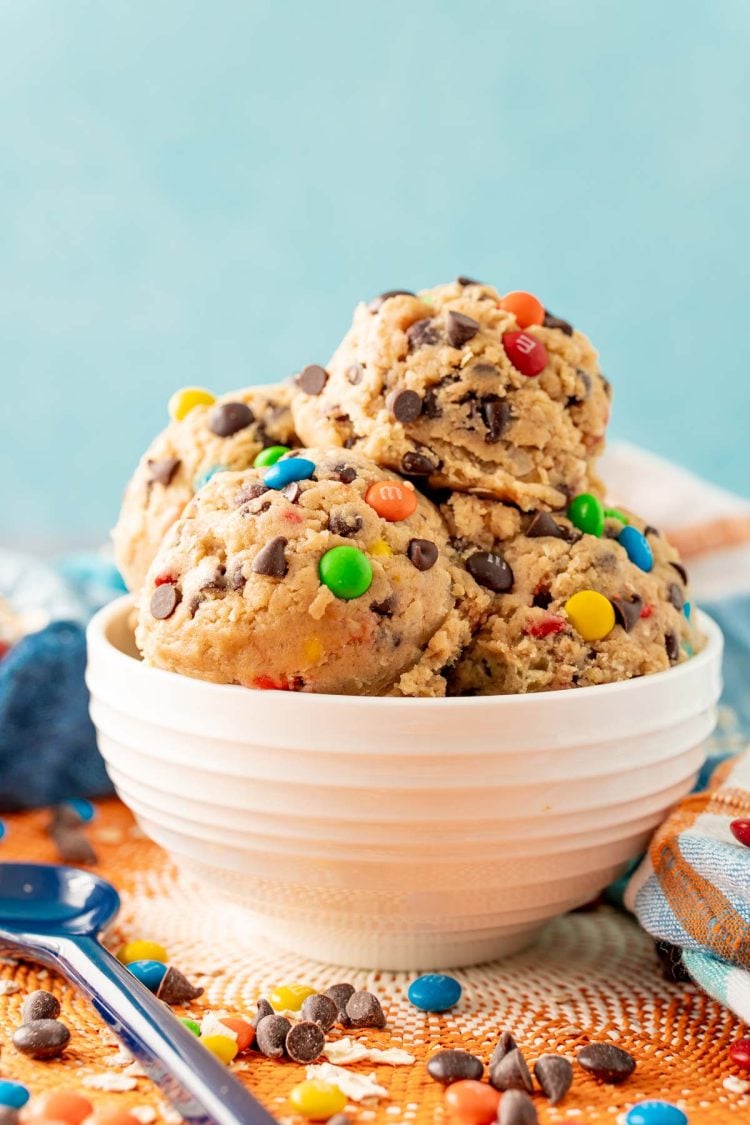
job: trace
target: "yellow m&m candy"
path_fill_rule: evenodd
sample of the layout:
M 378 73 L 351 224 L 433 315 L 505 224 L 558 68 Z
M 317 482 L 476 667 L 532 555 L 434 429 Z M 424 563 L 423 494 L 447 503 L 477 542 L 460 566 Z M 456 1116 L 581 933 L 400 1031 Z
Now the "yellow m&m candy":
M 591 590 L 582 590 L 571 596 L 566 602 L 564 608 L 573 627 L 587 641 L 601 640 L 611 632 L 615 624 L 615 613 L 611 602 L 601 593 Z
M 161 944 L 150 940 L 141 939 L 131 941 L 122 946 L 117 955 L 121 963 L 128 965 L 136 961 L 149 960 L 161 962 L 165 964 L 169 963 L 169 956 L 167 951 Z
M 215 1034 L 201 1037 L 200 1042 L 225 1065 L 230 1063 L 234 1059 L 238 1052 L 238 1044 L 236 1040 L 228 1035 Z
M 278 986 L 270 992 L 268 998 L 275 1011 L 299 1011 L 307 997 L 316 994 L 316 990 L 305 985 L 297 983 Z
M 289 1099 L 292 1106 L 301 1114 L 311 1120 L 327 1120 L 344 1109 L 348 1100 L 339 1087 L 319 1080 L 307 1080 L 297 1085 L 292 1089 Z
M 168 409 L 170 417 L 175 421 L 182 421 L 196 406 L 211 405 L 216 401 L 215 396 L 205 389 L 197 387 L 186 387 L 175 392 L 169 400 Z

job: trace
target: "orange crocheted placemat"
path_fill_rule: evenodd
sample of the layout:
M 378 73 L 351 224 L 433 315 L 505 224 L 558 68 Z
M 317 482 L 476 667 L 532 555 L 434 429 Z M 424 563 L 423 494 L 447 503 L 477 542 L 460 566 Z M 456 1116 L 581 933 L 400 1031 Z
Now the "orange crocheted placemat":
M 111 944 L 138 937 L 155 938 L 168 948 L 173 963 L 207 991 L 182 1014 L 200 1017 L 207 1011 L 254 1014 L 256 998 L 280 983 L 301 981 L 321 989 L 342 978 L 379 994 L 388 1017 L 387 1031 L 331 1032 L 331 1037 L 352 1034 L 370 1046 L 403 1048 L 417 1058 L 413 1064 L 395 1067 L 358 1063 L 351 1069 L 375 1076 L 389 1097 L 352 1107 L 355 1123 L 417 1123 L 442 1119 L 442 1089 L 427 1076 L 424 1063 L 437 1048 L 461 1046 L 487 1061 L 502 1028 L 510 1028 L 529 1061 L 546 1052 L 564 1053 L 574 1060 L 575 1049 L 591 1041 L 610 1040 L 630 1051 L 638 1061 L 635 1075 L 622 1087 L 603 1086 L 577 1067 L 573 1087 L 561 1106 L 550 1108 L 542 1097 L 535 1098 L 541 1123 L 575 1122 L 584 1125 L 617 1122 L 631 1104 L 645 1098 L 663 1098 L 683 1107 L 692 1125 L 715 1125 L 750 1120 L 750 1094 L 742 1091 L 741 1075 L 727 1058 L 727 1045 L 744 1031 L 734 1017 L 691 985 L 664 982 L 651 941 L 632 920 L 607 907 L 563 917 L 550 924 L 534 947 L 511 959 L 455 973 L 465 990 L 459 1007 L 447 1015 L 427 1015 L 411 1006 L 405 996 L 410 978 L 403 974 L 355 972 L 318 964 L 272 948 L 255 938 L 241 909 L 212 901 L 210 894 L 179 876 L 163 851 L 142 836 L 126 810 L 115 801 L 101 803 L 88 835 L 99 855 L 97 870 L 120 890 L 124 904 Z M 1 1075 L 26 1083 L 34 1094 L 53 1087 L 83 1089 L 95 1102 L 136 1109 L 145 1124 L 169 1125 L 170 1113 L 149 1079 L 131 1074 L 114 1038 L 103 1027 L 87 1002 L 52 974 L 4 959 L 0 965 Z M 44 1063 L 28 1060 L 9 1045 L 25 993 L 39 986 L 57 992 L 72 1039 L 62 1059 Z M 253 1054 L 234 1063 L 231 1068 L 281 1122 L 298 1125 L 287 1100 L 290 1089 L 304 1077 L 304 1069 L 290 1062 L 278 1063 Z M 55 861 L 55 847 L 46 832 L 48 812 L 5 817 L 7 832 L 0 844 L 0 860 Z

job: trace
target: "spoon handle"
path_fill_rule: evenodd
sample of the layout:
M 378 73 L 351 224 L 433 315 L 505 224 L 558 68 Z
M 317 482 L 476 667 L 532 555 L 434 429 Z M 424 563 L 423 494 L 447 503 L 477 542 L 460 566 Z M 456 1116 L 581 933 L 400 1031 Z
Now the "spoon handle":
M 82 936 L 61 939 L 56 952 L 59 967 L 89 998 L 97 1011 L 123 1042 L 189 1125 L 274 1125 L 275 1120 L 261 1105 L 169 1010 L 94 938 Z

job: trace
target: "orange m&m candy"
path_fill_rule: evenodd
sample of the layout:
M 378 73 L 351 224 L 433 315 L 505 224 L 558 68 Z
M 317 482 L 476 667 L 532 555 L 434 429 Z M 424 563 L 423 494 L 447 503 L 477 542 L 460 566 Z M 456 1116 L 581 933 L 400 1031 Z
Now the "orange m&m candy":
M 492 1125 L 496 1120 L 501 1097 L 500 1092 L 488 1085 L 475 1080 L 463 1080 L 453 1084 L 447 1088 L 444 1097 L 445 1106 L 462 1125 Z
M 98 1109 L 93 1115 L 84 1122 L 84 1125 L 140 1125 L 139 1119 L 132 1113 L 119 1109 Z
M 500 308 L 514 315 L 520 328 L 525 328 L 532 325 L 542 325 L 545 317 L 545 308 L 533 294 L 523 291 L 513 291 L 502 297 L 500 303 Z
M 93 1113 L 93 1106 L 90 1100 L 83 1095 L 75 1091 L 51 1091 L 34 1098 L 29 1108 L 29 1115 L 32 1120 L 46 1123 L 54 1120 L 64 1122 L 68 1125 L 80 1125 L 87 1117 Z
M 390 522 L 399 522 L 409 517 L 416 510 L 418 502 L 415 489 L 402 482 L 389 480 L 374 482 L 368 489 L 365 495 L 365 501 L 384 519 Z
M 237 1043 L 238 1053 L 240 1053 L 248 1048 L 255 1037 L 255 1030 L 249 1022 L 237 1017 L 221 1017 L 220 1022 L 237 1035 Z

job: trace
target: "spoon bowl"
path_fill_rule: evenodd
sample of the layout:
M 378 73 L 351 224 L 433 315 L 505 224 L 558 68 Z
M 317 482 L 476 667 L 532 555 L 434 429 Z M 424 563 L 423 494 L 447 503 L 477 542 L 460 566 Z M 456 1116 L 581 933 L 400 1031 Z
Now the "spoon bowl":
M 39 864 L 9 864 L 0 865 L 0 928 L 11 934 L 15 931 L 23 934 L 30 926 L 49 935 L 97 935 L 107 928 L 118 913 L 120 902 L 119 895 L 109 883 L 89 872 L 68 867 Z

